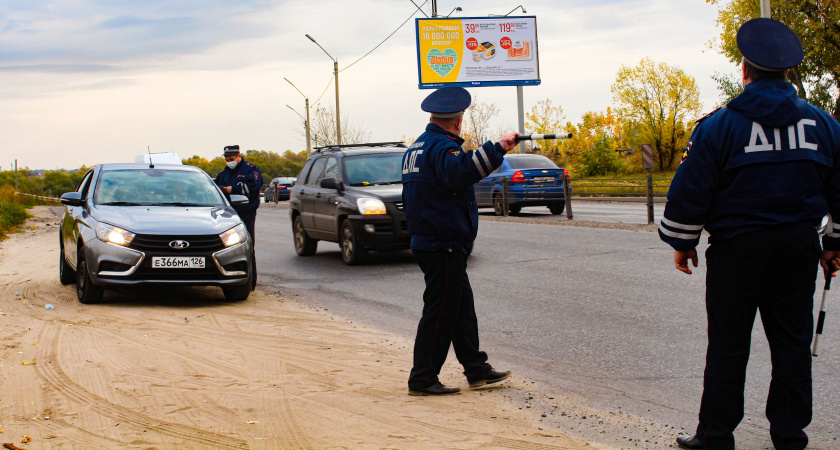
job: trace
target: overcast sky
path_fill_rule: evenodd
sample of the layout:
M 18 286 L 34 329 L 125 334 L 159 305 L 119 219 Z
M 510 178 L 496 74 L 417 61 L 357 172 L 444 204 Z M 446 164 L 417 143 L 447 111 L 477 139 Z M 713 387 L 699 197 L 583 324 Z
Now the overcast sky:
M 311 101 L 334 107 L 333 64 L 327 55 L 304 36 L 309 33 L 339 62 L 341 114 L 371 133 L 371 141 L 388 141 L 420 135 L 429 117 L 418 108 L 429 91 L 418 89 L 414 18 L 422 17 L 410 0 L 275 1 L 265 0 L 1 0 L 0 17 L 0 168 L 8 171 L 15 158 L 19 166 L 34 169 L 69 169 L 106 162 L 130 162 L 149 147 L 152 152 L 177 152 L 184 158 L 197 155 L 210 159 L 220 155 L 225 144 L 277 152 L 305 150 L 301 120 L 286 104 L 305 114 L 304 97 L 282 79 L 289 78 Z M 720 32 L 715 26 L 716 8 L 700 0 L 540 0 L 524 3 L 528 15 L 537 16 L 541 85 L 524 88 L 525 110 L 544 98 L 562 106 L 566 118 L 574 123 L 587 111 L 603 111 L 613 103 L 610 88 L 621 65 L 636 66 L 643 57 L 681 67 L 697 80 L 705 110 L 713 109 L 719 95 L 710 76 L 717 72 L 734 73 L 736 68 L 706 44 Z M 517 129 L 516 87 L 471 88 L 474 99 L 495 105 L 502 111 L 493 128 Z M 509 12 L 519 4 L 494 0 L 438 1 L 439 14 L 445 15 L 458 5 L 464 10 L 453 17 L 482 17 Z M 371 54 L 348 68 L 410 18 L 408 22 Z M 431 16 L 430 1 L 422 9 Z

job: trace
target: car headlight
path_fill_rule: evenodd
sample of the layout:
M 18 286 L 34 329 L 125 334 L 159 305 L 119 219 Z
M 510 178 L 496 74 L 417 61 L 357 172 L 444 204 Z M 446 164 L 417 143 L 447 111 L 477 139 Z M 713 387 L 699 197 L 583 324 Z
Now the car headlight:
M 122 246 L 128 246 L 135 236 L 135 234 L 115 226 L 103 223 L 98 223 L 96 230 L 96 235 L 100 240 Z
M 240 224 L 224 232 L 219 235 L 225 247 L 229 247 L 240 243 L 245 241 L 247 237 L 248 232 L 244 224 Z
M 381 200 L 374 198 L 363 198 L 365 197 L 357 199 L 356 203 L 359 210 L 363 215 L 379 215 L 387 213 L 385 205 Z

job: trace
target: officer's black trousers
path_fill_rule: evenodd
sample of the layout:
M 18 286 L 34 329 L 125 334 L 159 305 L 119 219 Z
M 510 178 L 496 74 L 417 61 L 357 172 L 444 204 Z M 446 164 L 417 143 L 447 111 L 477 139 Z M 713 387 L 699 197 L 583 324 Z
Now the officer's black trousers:
M 733 432 L 743 417 L 746 368 L 749 357 L 751 336 L 757 309 L 759 311 L 771 352 L 772 376 L 766 407 L 766 415 L 770 423 L 770 434 L 776 448 L 804 448 L 808 440 L 803 430 L 812 419 L 812 394 L 810 346 L 813 329 L 813 300 L 817 267 L 821 251 L 817 232 L 812 228 L 776 228 L 749 233 L 726 241 L 712 243 L 706 253 L 707 264 L 706 301 L 708 320 L 708 344 L 704 385 L 697 432 L 710 448 L 731 448 L 734 444 Z
M 451 344 L 468 380 L 483 376 L 491 367 L 487 362 L 487 354 L 479 350 L 479 339 L 477 319 L 475 311 L 473 294 L 466 271 L 467 263 L 467 255 L 461 252 L 444 250 L 431 252 L 414 250 L 414 255 L 424 275 L 426 287 L 423 297 L 424 305 L 422 317 L 419 323 L 415 342 L 413 364 L 408 383 L 410 389 L 419 389 L 439 383 L 438 376 L 445 361 Z
M 255 254 L 256 241 L 255 238 L 255 227 L 256 214 L 244 217 L 240 216 L 245 226 L 251 237 L 252 241 L 252 256 L 251 254 L 253 274 L 252 281 L 252 289 L 256 287 L 257 281 L 257 268 Z

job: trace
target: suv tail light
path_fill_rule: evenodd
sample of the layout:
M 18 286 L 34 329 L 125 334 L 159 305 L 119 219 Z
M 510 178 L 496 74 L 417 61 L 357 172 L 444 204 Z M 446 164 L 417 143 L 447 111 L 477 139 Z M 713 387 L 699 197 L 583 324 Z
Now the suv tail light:
M 517 170 L 511 177 L 511 183 L 525 183 L 526 179 L 523 172 L 521 170 Z

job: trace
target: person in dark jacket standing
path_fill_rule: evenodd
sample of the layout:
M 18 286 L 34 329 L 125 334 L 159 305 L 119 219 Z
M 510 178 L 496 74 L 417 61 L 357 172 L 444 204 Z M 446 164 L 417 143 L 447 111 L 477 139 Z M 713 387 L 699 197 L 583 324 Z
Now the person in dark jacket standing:
M 810 345 L 813 332 L 813 299 L 818 262 L 831 277 L 837 274 L 833 266 L 840 256 L 840 225 L 834 222 L 820 245 L 817 227 L 827 212 L 840 219 L 840 125 L 832 116 L 797 97 L 795 88 L 784 80 L 788 70 L 803 61 L 802 45 L 792 30 L 780 22 L 767 18 L 749 20 L 738 31 L 737 42 L 744 59 L 742 65 L 743 93 L 726 105 L 698 122 L 672 183 L 659 232 L 661 238 L 675 249 L 674 260 L 677 269 L 691 275 L 690 262 L 697 267 L 696 246 L 705 228 L 710 234 L 707 252 L 706 306 L 708 319 L 708 343 L 703 391 L 696 434 L 676 438 L 681 448 L 735 448 L 734 431 L 744 416 L 744 393 L 752 327 L 758 310 L 771 351 L 772 375 L 766 407 L 772 441 L 776 449 L 802 449 L 809 443 L 804 429 L 812 419 L 812 386 Z
M 460 136 L 463 114 L 470 104 L 471 97 L 467 90 L 459 87 L 446 87 L 435 91 L 423 101 L 421 108 L 432 115 L 426 130 L 408 149 L 403 158 L 402 176 L 404 205 L 412 250 L 425 278 L 424 306 L 415 341 L 413 364 L 408 381 L 409 395 L 443 395 L 460 393 L 460 389 L 444 385 L 437 379 L 452 344 L 470 387 L 475 388 L 502 381 L 511 375 L 510 371 L 498 372 L 487 361 L 487 354 L 479 349 L 478 327 L 473 295 L 466 271 L 467 261 L 477 234 L 478 218 L 473 185 L 501 165 L 505 153 L 514 148 L 516 133 L 506 133 L 498 144 L 487 142 L 476 151 L 464 151 L 461 147 L 464 141 Z
M 260 169 L 254 164 L 247 161 L 241 156 L 239 145 L 233 145 L 224 147 L 224 157 L 226 161 L 226 167 L 214 177 L 216 183 L 228 197 L 232 195 L 243 195 L 249 198 L 249 203 L 245 206 L 235 207 L 236 211 L 244 223 L 252 239 L 252 264 L 253 270 L 252 289 L 256 287 L 257 275 L 255 252 L 255 222 L 258 209 L 260 205 L 260 191 L 263 181 Z

